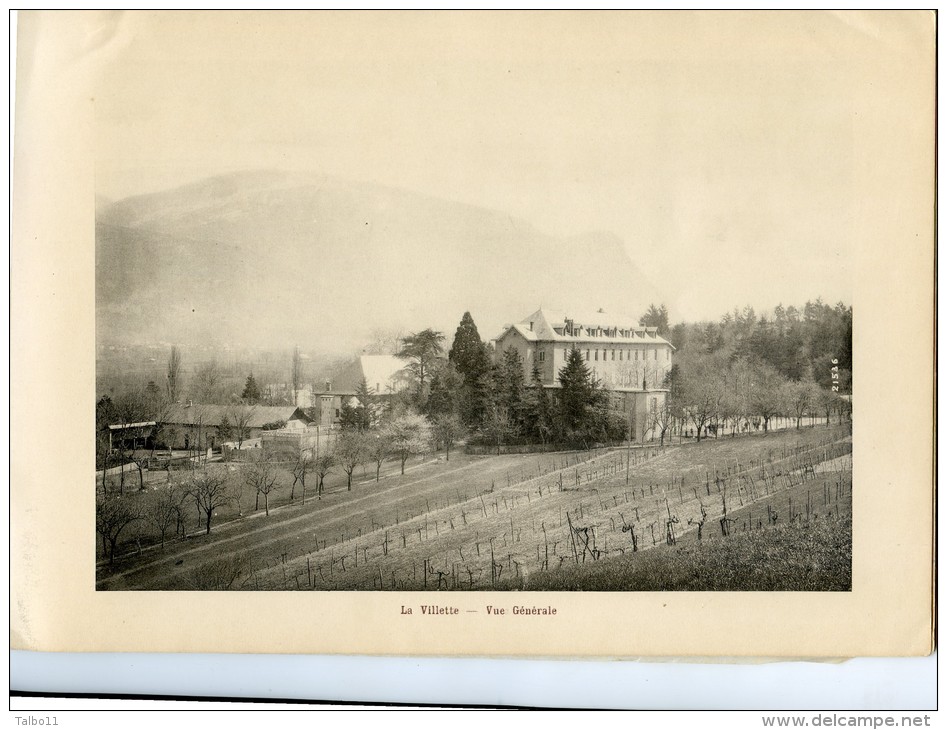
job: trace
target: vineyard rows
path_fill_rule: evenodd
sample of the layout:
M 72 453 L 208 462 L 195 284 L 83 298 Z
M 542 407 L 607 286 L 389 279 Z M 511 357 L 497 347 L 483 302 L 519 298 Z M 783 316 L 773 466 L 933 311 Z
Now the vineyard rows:
M 414 508 L 383 525 L 368 514 L 367 528 L 320 538 L 317 533 L 305 547 L 268 556 L 259 564 L 248 566 L 244 588 L 269 589 L 358 590 L 489 589 L 505 583 L 528 589 L 530 574 L 670 544 L 691 533 L 704 537 L 710 529 L 724 536 L 737 529 L 757 529 L 831 509 L 850 489 L 850 439 L 838 441 L 827 436 L 816 443 L 771 448 L 750 463 L 725 458 L 708 466 L 700 447 L 617 449 L 593 455 L 555 455 L 531 472 L 506 473 L 503 480 L 473 495 L 452 488 L 448 482 L 439 486 L 439 499 L 415 500 Z M 766 504 L 770 497 L 809 483 L 805 504 L 793 505 L 782 515 Z M 759 504 L 759 510 L 737 520 L 731 518 L 733 511 Z M 824 472 L 823 465 L 835 463 L 844 471 Z

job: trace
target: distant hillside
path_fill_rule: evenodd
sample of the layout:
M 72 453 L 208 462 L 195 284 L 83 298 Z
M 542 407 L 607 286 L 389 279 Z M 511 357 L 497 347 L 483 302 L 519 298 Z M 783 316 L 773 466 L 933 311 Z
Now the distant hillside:
M 605 233 L 565 239 L 546 235 L 529 224 L 499 212 L 389 188 L 323 176 L 274 172 L 253 172 L 220 176 L 168 191 L 97 206 L 96 293 L 99 342 L 139 343 L 156 341 L 277 346 L 295 343 L 337 352 L 359 347 L 379 328 L 421 329 L 432 325 L 451 335 L 465 309 L 471 311 L 485 340 L 496 335 L 501 324 L 519 319 L 540 306 L 638 312 L 661 296 L 627 257 L 621 240 Z

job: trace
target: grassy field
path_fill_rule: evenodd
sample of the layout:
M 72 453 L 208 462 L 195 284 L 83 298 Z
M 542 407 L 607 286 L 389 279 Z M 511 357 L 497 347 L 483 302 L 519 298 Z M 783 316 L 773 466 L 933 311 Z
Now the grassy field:
M 651 574 L 668 574 L 666 589 L 702 589 L 684 579 L 690 562 L 744 590 L 768 583 L 735 570 L 742 553 L 747 564 L 770 565 L 773 576 L 796 552 L 810 550 L 828 534 L 844 533 L 851 502 L 851 471 L 844 464 L 851 447 L 846 428 L 824 427 L 724 438 L 694 444 L 575 453 L 487 456 L 452 455 L 450 462 L 428 460 L 402 476 L 389 466 L 380 482 L 360 481 L 350 493 L 336 477 L 322 499 L 287 504 L 288 489 L 269 516 L 224 514 L 209 536 L 200 535 L 122 558 L 112 567 L 100 566 L 97 584 L 100 589 L 206 589 L 487 590 L 494 589 L 653 590 L 656 583 L 631 576 L 644 561 L 668 562 L 668 569 L 654 567 Z M 820 589 L 844 589 L 844 572 Z M 839 561 L 850 565 L 850 547 L 846 559 L 844 539 L 838 548 Z M 768 561 L 764 542 L 779 543 Z M 724 538 L 720 520 L 726 520 L 730 535 Z M 784 578 L 782 583 L 793 588 L 795 578 Z M 837 573 L 812 567 L 809 572 Z M 789 498 L 795 519 L 790 523 Z

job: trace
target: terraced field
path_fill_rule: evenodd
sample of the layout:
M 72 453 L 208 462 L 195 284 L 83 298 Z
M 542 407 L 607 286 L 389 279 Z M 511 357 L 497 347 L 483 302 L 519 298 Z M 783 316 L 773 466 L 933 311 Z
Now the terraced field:
M 779 527 L 833 509 L 840 520 L 851 507 L 850 437 L 843 427 L 823 427 L 749 436 L 723 437 L 696 444 L 586 452 L 478 457 L 456 455 L 448 462 L 426 462 L 403 476 L 389 473 L 379 483 L 361 482 L 351 493 L 336 485 L 321 499 L 279 507 L 268 518 L 258 513 L 223 524 L 208 536 L 195 536 L 168 547 L 164 555 L 151 551 L 100 570 L 100 589 L 178 589 L 223 588 L 294 590 L 474 590 L 542 588 L 556 573 L 591 575 L 613 561 L 630 560 L 645 552 L 714 538 Z M 583 589 L 581 581 L 571 581 L 566 588 Z

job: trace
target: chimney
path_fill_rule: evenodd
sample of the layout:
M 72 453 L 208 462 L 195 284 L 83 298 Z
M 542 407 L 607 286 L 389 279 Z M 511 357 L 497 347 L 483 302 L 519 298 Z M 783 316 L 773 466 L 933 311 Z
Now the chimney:
M 190 398 L 187 403 L 187 407 L 189 408 L 193 406 L 193 402 Z

